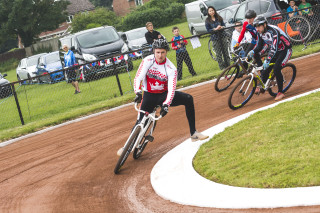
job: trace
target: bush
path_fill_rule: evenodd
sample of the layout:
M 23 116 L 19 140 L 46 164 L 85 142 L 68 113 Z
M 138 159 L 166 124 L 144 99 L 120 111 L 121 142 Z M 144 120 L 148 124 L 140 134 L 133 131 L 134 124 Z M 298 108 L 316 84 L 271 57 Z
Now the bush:
M 123 20 L 123 28 L 124 30 L 128 30 L 140 27 L 145 26 L 146 22 L 152 22 L 154 26 L 159 27 L 167 26 L 173 22 L 173 20 L 181 18 L 183 13 L 184 13 L 184 5 L 181 3 L 173 3 L 168 7 L 166 4 L 166 9 L 160 7 L 150 8 L 143 10 L 138 10 L 134 11 L 126 16 Z M 160 3 L 158 6 L 161 5 Z
M 0 73 L 4 73 L 10 71 L 8 70 L 16 69 L 19 63 L 19 60 L 14 58 L 11 59 L 4 62 L 0 63 Z

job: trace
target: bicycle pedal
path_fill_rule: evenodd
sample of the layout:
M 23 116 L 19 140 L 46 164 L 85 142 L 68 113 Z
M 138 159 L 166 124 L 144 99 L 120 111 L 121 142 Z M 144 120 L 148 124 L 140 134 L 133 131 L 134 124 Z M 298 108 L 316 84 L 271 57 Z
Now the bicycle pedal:
M 154 138 L 153 136 L 149 135 L 144 138 L 150 142 L 153 142 Z

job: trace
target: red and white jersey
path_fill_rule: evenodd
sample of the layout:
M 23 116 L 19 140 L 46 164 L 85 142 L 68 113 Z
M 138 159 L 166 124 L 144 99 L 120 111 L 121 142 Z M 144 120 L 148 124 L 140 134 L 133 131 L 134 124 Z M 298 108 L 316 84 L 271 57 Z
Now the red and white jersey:
M 168 91 L 167 97 L 163 104 L 170 106 L 173 99 L 176 87 L 177 77 L 177 69 L 173 64 L 167 57 L 164 63 L 158 63 L 155 59 L 154 55 L 149 55 L 148 57 L 144 58 L 140 65 L 134 80 L 134 88 L 135 94 L 143 89 L 145 91 L 151 93 L 162 93 Z M 142 81 L 142 87 L 140 87 Z

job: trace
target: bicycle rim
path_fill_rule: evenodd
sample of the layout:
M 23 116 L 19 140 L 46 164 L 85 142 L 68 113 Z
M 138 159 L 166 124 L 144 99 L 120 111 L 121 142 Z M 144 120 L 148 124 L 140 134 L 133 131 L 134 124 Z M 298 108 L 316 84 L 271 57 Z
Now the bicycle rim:
M 240 69 L 238 65 L 237 64 L 233 64 L 225 69 L 218 77 L 215 83 L 215 90 L 219 92 L 220 92 L 227 89 L 236 79 L 238 75 Z
M 253 78 L 252 82 L 251 80 L 251 76 L 247 76 L 239 82 L 236 85 L 231 92 L 228 99 L 228 104 L 230 108 L 234 110 L 238 109 L 242 107 L 250 100 L 253 95 L 256 88 L 256 78 Z
M 288 20 L 287 21 L 285 25 L 285 32 L 292 41 L 299 42 L 305 42 L 307 38 L 308 38 L 310 34 L 311 28 L 309 21 L 305 18 L 301 16 L 297 16 L 293 17 Z
M 288 63 L 283 67 L 282 66 L 281 72 L 283 76 L 283 93 L 285 93 L 290 88 L 294 81 L 296 76 L 296 68 L 294 64 Z M 271 82 L 270 87 L 268 90 L 269 94 L 274 97 L 277 95 L 278 91 L 278 85 L 277 85 L 275 76 L 274 75 L 271 79 Z
M 134 131 L 130 136 L 129 140 L 128 138 L 128 143 L 126 143 L 126 144 L 121 155 L 118 160 L 118 161 L 114 170 L 114 173 L 117 174 L 119 173 L 120 169 L 123 165 L 128 157 L 133 147 L 138 136 L 140 132 L 141 128 L 142 127 L 138 126 L 132 131 Z
M 143 137 L 135 149 L 134 148 L 133 157 L 134 159 L 138 159 L 141 155 L 147 145 L 149 141 L 146 138 L 146 136 L 151 135 L 151 129 L 153 132 L 156 124 L 156 121 L 153 122 L 151 122 L 147 125 L 149 125 Z M 154 122 L 154 126 L 153 124 Z

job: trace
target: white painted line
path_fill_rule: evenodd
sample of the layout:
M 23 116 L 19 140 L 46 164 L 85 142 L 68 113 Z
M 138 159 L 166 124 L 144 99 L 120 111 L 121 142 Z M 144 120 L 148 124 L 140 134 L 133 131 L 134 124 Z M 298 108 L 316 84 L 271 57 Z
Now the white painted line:
M 156 193 L 163 198 L 179 204 L 204 207 L 225 208 L 269 208 L 284 207 L 299 206 L 320 205 L 320 186 L 310 187 L 271 189 L 263 189 L 228 186 L 210 181 L 199 175 L 193 168 L 192 161 L 200 146 L 204 143 L 209 141 L 210 139 L 200 142 L 193 143 L 188 139 L 170 151 L 160 159 L 151 171 L 151 183 Z M 285 102 L 320 91 L 320 88 L 312 91 L 290 98 L 284 100 L 239 116 L 212 127 L 203 132 L 212 138 L 216 134 L 222 132 L 225 128 L 234 124 L 242 120 L 259 111 L 271 108 L 281 103 Z

